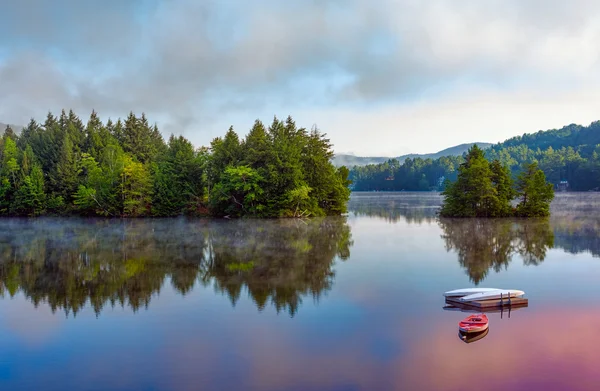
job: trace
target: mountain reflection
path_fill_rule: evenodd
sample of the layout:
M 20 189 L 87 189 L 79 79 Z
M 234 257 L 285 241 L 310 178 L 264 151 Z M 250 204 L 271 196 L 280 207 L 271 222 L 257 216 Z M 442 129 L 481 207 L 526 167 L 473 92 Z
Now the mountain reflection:
M 476 284 L 484 280 L 491 268 L 497 272 L 507 267 L 515 254 L 521 255 L 525 265 L 537 265 L 545 259 L 547 250 L 554 246 L 554 235 L 548 220 L 544 219 L 441 219 L 439 223 L 447 251 L 455 251 L 458 255 L 460 265 L 465 268 L 472 282 Z
M 344 218 L 313 219 L 308 221 L 284 220 L 249 220 L 227 221 L 176 219 L 136 220 L 56 219 L 43 218 L 39 219 L 0 219 L 0 294 L 13 296 L 20 291 L 36 306 L 45 301 L 55 310 L 76 313 L 89 303 L 98 315 L 106 305 L 128 306 L 134 310 L 148 306 L 154 294 L 158 294 L 167 279 L 180 294 L 191 292 L 196 282 L 206 285 L 213 284 L 217 290 L 227 295 L 234 306 L 245 288 L 260 311 L 270 303 L 279 311 L 286 311 L 292 316 L 297 312 L 303 298 L 310 295 L 316 300 L 333 285 L 334 274 L 332 267 L 336 257 L 345 260 L 349 258 L 352 242 L 350 229 Z

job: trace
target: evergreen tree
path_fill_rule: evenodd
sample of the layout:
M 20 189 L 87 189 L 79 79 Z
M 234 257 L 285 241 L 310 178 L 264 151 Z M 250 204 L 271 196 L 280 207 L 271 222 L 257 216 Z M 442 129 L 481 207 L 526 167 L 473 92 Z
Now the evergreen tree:
M 122 149 L 118 144 L 111 141 L 104 148 L 101 154 L 99 163 L 102 171 L 102 177 L 100 197 L 105 206 L 103 214 L 114 215 L 120 214 L 123 208 L 122 198 L 120 195 L 122 173 L 124 169 L 125 161 L 125 154 Z
M 76 154 L 80 154 L 83 149 L 84 149 L 86 140 L 85 126 L 79 117 L 71 110 L 70 110 L 67 117 L 67 123 L 66 132 L 69 136 L 73 145 L 73 149 L 75 150 Z
M 164 141 L 160 133 L 156 127 L 150 127 L 144 114 L 138 119 L 131 111 L 121 129 L 118 122 L 115 132 L 125 152 L 130 154 L 138 161 L 142 163 L 148 163 L 157 156 L 164 148 Z
M 550 203 L 554 197 L 554 192 L 552 184 L 547 182 L 543 171 L 539 169 L 537 163 L 532 163 L 525 166 L 517 181 L 517 189 L 520 202 L 517 207 L 517 215 L 523 217 L 544 217 L 550 215 Z
M 494 217 L 501 213 L 507 206 L 506 200 L 502 203 L 498 195 L 498 190 L 494 185 L 492 180 L 493 174 L 489 162 L 485 159 L 483 151 L 475 145 L 468 152 L 464 163 L 459 166 L 458 175 L 456 182 L 447 185 L 443 193 L 445 197 L 444 203 L 439 214 L 444 217 Z
M 108 135 L 108 133 L 104 127 L 96 112 L 93 110 L 85 129 L 85 138 L 83 151 L 89 154 L 96 159 L 98 159 L 100 152 L 105 145 L 105 140 Z M 104 130 L 105 134 L 102 134 Z
M 263 170 L 271 159 L 270 153 L 271 153 L 269 140 L 265 126 L 261 121 L 256 120 L 252 128 L 247 135 L 242 146 L 243 150 L 242 154 L 244 157 L 243 163 L 257 170 Z
M 56 168 L 55 174 L 53 175 L 54 185 L 54 190 L 56 191 L 56 195 L 61 196 L 67 203 L 72 200 L 72 196 L 78 184 L 78 163 L 74 145 L 69 134 L 65 132 Z
M 296 205 L 293 199 L 295 194 L 301 194 L 308 185 L 304 179 L 302 163 L 302 154 L 306 133 L 305 128 L 297 129 L 296 125 L 292 118 L 288 117 L 284 123 L 275 117 L 272 124 L 269 129 L 269 134 L 273 144 L 273 161 L 269 164 L 267 181 L 268 185 L 268 191 L 269 209 L 277 212 L 278 216 L 289 216 L 293 215 Z M 316 201 L 313 196 L 311 200 Z M 310 206 L 314 207 L 315 203 Z
M 43 172 L 38 164 L 34 164 L 32 169 L 30 175 L 26 175 L 16 192 L 13 208 L 13 212 L 20 215 L 35 216 L 40 214 L 44 211 L 45 202 L 44 183 Z
M 304 135 L 304 147 L 302 153 L 302 170 L 304 179 L 307 184 L 307 188 L 311 189 L 311 197 L 313 197 L 317 204 L 312 207 L 314 215 L 322 215 L 337 214 L 345 212 L 345 202 L 339 203 L 339 200 L 347 199 L 350 193 L 346 182 L 348 171 L 345 167 L 337 170 L 330 162 L 333 156 L 332 146 L 329 139 L 319 132 L 317 128 L 313 127 L 310 134 Z M 301 185 L 300 189 L 306 188 Z
M 167 149 L 153 166 L 154 195 L 152 209 L 154 215 L 161 216 L 171 216 L 186 213 L 195 209 L 198 199 L 202 198 L 203 192 L 202 176 L 203 164 L 197 157 L 192 144 L 182 136 L 177 138 L 172 135 L 169 140 Z
M 4 138 L 2 157 L 2 164 L 0 168 L 0 213 L 4 214 L 9 213 L 14 209 L 13 205 L 14 201 L 15 193 L 18 187 L 18 176 L 20 168 L 18 162 L 18 151 L 16 142 L 10 137 Z
M 501 164 L 498 160 L 494 160 L 490 166 L 492 173 L 492 178 L 491 176 L 492 183 L 496 190 L 497 202 L 493 208 L 494 212 L 492 217 L 506 217 L 511 216 L 513 212 L 511 204 L 512 200 L 516 197 L 516 193 L 513 187 L 513 182 L 511 178 L 509 169 Z
M 122 189 L 123 211 L 123 216 L 136 217 L 144 216 L 150 213 L 152 191 L 152 187 L 150 174 L 143 164 L 132 159 L 129 155 L 125 155 L 122 176 Z
M 6 125 L 6 127 L 3 134 L 3 138 L 10 138 L 16 141 L 17 137 L 17 136 L 14 131 L 10 125 Z
M 240 160 L 240 156 L 241 148 L 239 138 L 231 126 L 223 138 L 215 138 L 211 143 L 211 157 L 209 161 L 207 169 L 208 169 L 207 177 L 208 183 L 208 189 L 212 198 L 214 187 L 219 183 L 221 176 L 228 166 L 234 166 L 238 164 Z
M 35 156 L 33 150 L 29 144 L 27 144 L 21 160 L 21 168 L 24 176 L 30 175 L 32 167 L 37 161 Z

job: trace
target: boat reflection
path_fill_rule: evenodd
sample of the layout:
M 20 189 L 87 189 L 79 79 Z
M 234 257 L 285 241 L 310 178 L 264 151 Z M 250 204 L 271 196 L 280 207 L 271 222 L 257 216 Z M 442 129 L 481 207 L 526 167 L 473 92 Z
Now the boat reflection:
M 476 333 L 465 333 L 461 331 L 458 332 L 458 335 L 461 340 L 466 343 L 472 343 L 480 340 L 487 336 L 489 332 L 489 327 L 484 330 L 480 332 Z

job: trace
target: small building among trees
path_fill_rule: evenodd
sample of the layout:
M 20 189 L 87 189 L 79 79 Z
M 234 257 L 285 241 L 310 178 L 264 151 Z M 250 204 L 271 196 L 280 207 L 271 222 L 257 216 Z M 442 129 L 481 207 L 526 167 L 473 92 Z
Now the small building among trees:
M 557 190 L 563 192 L 568 191 L 569 187 L 569 182 L 566 180 L 561 180 L 557 185 Z

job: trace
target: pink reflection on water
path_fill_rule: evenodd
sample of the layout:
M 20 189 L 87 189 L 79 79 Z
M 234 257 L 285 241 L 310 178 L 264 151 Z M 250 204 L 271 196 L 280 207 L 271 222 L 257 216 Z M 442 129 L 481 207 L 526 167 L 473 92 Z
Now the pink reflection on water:
M 542 311 L 522 310 L 517 318 L 501 320 L 499 314 L 490 315 L 490 332 L 485 338 L 472 344 L 464 344 L 457 338 L 451 338 L 457 333 L 449 327 L 442 327 L 441 322 L 428 332 L 414 339 L 409 354 L 398 363 L 398 372 L 396 384 L 404 384 L 408 389 L 443 390 L 464 390 L 473 387 L 474 380 L 485 385 L 486 390 L 600 390 L 600 336 L 598 332 L 600 324 L 600 311 L 585 309 L 566 309 L 548 308 Z

